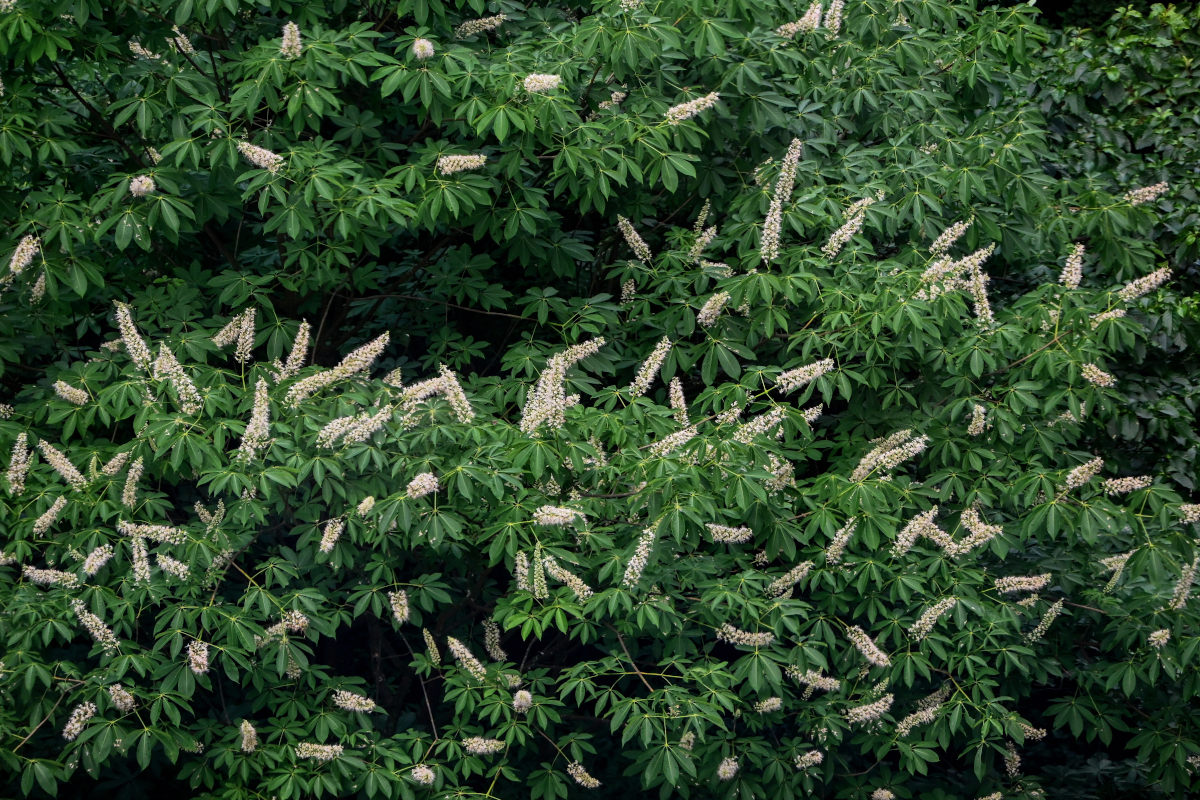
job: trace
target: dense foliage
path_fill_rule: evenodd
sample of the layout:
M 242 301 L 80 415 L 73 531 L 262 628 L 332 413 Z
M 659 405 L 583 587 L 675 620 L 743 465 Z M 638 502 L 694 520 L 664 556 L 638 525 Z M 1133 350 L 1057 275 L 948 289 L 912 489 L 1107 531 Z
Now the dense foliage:
M 1187 118 L 1144 117 L 1114 92 L 1103 56 L 1037 26 L 1031 6 L 980 9 L 947 0 L 816 2 L 427 3 L 9 0 L 0 3 L 3 252 L 10 254 L 0 297 L 0 453 L 0 794 L 144 797 L 185 786 L 197 798 L 559 797 L 631 791 L 683 797 L 991 797 L 1183 795 L 1200 788 L 1198 532 L 1194 456 L 1195 241 L 1196 177 L 1136 150 L 1196 152 Z M 1162 102 L 1184 102 L 1196 88 L 1170 74 L 1193 37 L 1181 12 L 1160 9 L 1109 40 Z M 1164 38 L 1160 60 L 1136 54 Z

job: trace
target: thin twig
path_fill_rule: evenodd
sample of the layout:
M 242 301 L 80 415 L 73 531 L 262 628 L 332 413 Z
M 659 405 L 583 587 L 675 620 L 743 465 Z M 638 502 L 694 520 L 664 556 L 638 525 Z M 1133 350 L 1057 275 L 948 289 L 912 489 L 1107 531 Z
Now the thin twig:
M 66 695 L 61 695 L 54 705 L 43 719 L 31 730 L 29 734 L 16 745 L 12 750 L 14 754 L 50 719 L 53 713 L 62 702 Z
M 647 680 L 634 661 L 624 641 L 622 635 L 613 625 L 608 626 L 616 635 L 619 643 L 635 672 L 649 691 L 653 692 L 654 688 Z

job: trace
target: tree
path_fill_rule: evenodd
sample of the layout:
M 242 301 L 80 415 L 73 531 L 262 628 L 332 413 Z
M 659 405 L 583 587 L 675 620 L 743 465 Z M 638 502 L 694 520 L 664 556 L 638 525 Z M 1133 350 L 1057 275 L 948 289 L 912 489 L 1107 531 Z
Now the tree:
M 1055 778 L 1033 742 L 1045 738 L 1077 763 L 1102 752 L 1127 760 L 1127 789 L 1181 795 L 1195 788 L 1200 736 L 1194 717 L 1198 508 L 1174 471 L 1130 473 L 1144 453 L 1104 431 L 1126 413 L 1128 377 L 1112 365 L 1151 338 L 1145 321 L 1170 299 L 1171 273 L 1149 233 L 1170 208 L 1169 186 L 1075 185 L 1047 174 L 1054 156 L 1029 67 L 1045 36 L 1028 7 L 999 10 L 945 2 L 546 5 L 181 2 L 127 6 L 20 1 L 3 4 L 5 210 L 11 220 L 0 354 L 13 401 L 0 425 L 6 469 L 0 602 L 4 615 L 0 756 L 8 794 L 103 795 L 116 780 L 149 793 L 179 780 L 203 798 L 508 796 L 656 790 L 663 796 L 1035 796 Z

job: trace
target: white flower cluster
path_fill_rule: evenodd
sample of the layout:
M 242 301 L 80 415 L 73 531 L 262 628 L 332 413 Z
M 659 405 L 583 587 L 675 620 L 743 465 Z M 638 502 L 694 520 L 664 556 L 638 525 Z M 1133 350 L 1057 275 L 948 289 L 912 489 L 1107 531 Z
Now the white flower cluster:
M 1148 488 L 1152 483 L 1152 476 L 1135 476 L 1107 479 L 1103 481 L 1103 486 L 1104 492 L 1108 495 L 1114 495 L 1127 494 L 1131 492 Z
M 332 419 L 318 432 L 317 439 L 318 446 L 329 449 L 336 447 L 339 442 L 346 445 L 367 441 L 389 421 L 395 408 L 392 404 L 386 404 L 374 413 L 368 412 Z
M 331 553 L 345 528 L 346 522 L 343 517 L 338 517 L 329 520 L 324 527 L 322 536 L 318 548 L 321 553 Z
M 399 624 L 404 624 L 408 622 L 410 618 L 410 609 L 406 591 L 402 590 L 388 593 L 389 603 L 394 617 Z
M 798 564 L 770 583 L 767 588 L 767 597 L 779 597 L 785 593 L 805 578 L 812 569 L 812 561 L 806 561 L 802 564 Z
M 410 774 L 413 780 L 420 785 L 429 786 L 433 785 L 436 780 L 436 774 L 427 764 L 417 764 L 412 769 Z
M 187 540 L 187 533 L 184 529 L 172 526 L 128 522 L 124 520 L 118 520 L 116 527 L 121 534 L 135 538 L 147 538 L 157 542 L 175 545 L 184 544 Z
M 485 666 L 472 654 L 465 644 L 453 637 L 448 637 L 447 641 L 450 651 L 463 668 L 467 670 L 475 679 L 481 682 L 485 680 L 487 675 Z
M 88 610 L 82 601 L 76 598 L 71 603 L 73 611 L 80 624 L 102 648 L 105 652 L 111 654 L 117 651 L 119 643 L 115 633 L 96 615 Z
M 284 26 L 282 33 L 280 48 L 280 53 L 283 58 L 287 60 L 294 60 L 300 57 L 302 53 L 302 45 L 300 29 L 295 22 L 289 21 Z
M 241 444 L 235 453 L 235 458 L 248 462 L 256 459 L 260 451 L 269 445 L 270 441 L 269 432 L 269 402 L 267 382 L 262 378 L 258 378 L 256 383 L 252 413 L 244 432 Z
M 1136 206 L 1151 202 L 1165 193 L 1169 188 L 1168 182 L 1161 182 L 1156 184 L 1130 190 L 1123 196 L 1123 200 L 1127 202 L 1132 206 Z
M 806 700 L 813 690 L 828 691 L 838 691 L 841 686 L 841 680 L 822 675 L 818 672 L 810 669 L 803 672 L 797 667 L 789 664 L 785 669 L 786 674 L 792 679 L 801 684 L 806 686 L 807 690 L 804 696 Z
M 1081 373 L 1083 378 L 1090 383 L 1098 387 L 1105 388 L 1114 386 L 1116 382 L 1114 376 L 1102 370 L 1094 364 L 1090 363 L 1085 363 L 1082 367 Z
M 168 574 L 180 580 L 185 581 L 190 577 L 190 570 L 187 564 L 171 557 L 161 554 L 156 554 L 156 559 L 159 569 Z
M 240 749 L 246 753 L 253 753 L 259 745 L 259 741 L 256 730 L 248 720 L 243 720 L 240 725 L 241 744 Z
M 832 565 L 839 564 L 846 548 L 857 527 L 857 518 L 851 518 L 835 533 L 832 540 L 825 550 L 826 563 Z
M 554 429 L 561 428 L 565 421 L 565 409 L 578 402 L 577 395 L 567 399 L 563 388 L 566 372 L 573 365 L 597 352 L 606 343 L 602 337 L 575 345 L 550 357 L 522 411 L 520 430 L 527 435 L 533 435 L 543 423 Z
M 28 446 L 28 434 L 20 431 L 15 439 L 6 476 L 10 485 L 9 490 L 11 494 L 21 494 L 24 490 L 24 482 L 29 466 L 29 457 L 31 452 Z
M 116 317 L 121 339 L 129 356 L 139 370 L 148 374 L 150 373 L 152 359 L 150 351 L 145 342 L 140 335 L 133 320 L 129 305 L 116 301 Z
M 613 108 L 615 108 L 621 104 L 628 95 L 623 91 L 612 91 L 608 100 L 602 101 L 598 104 L 598 108 L 602 110 Z
M 671 379 L 668 388 L 668 393 L 669 405 L 673 411 L 673 415 L 678 423 L 685 426 L 689 424 L 686 401 L 681 380 L 678 376 Z
M 172 27 L 173 36 L 167 39 L 170 46 L 175 50 L 184 54 L 191 55 L 196 52 L 188 36 L 182 32 L 177 25 Z
M 644 394 L 649 388 L 671 349 L 672 344 L 669 338 L 664 336 L 656 345 L 649 357 L 644 361 L 629 388 L 632 397 L 636 398 Z
M 1081 487 L 1091 481 L 1102 469 L 1104 462 L 1103 458 L 1097 457 L 1068 471 L 1064 485 L 1058 491 L 1064 492 Z
M 665 117 L 669 125 L 677 125 L 689 119 L 714 106 L 720 97 L 719 92 L 712 92 L 693 100 L 673 106 L 665 112 Z
M 968 230 L 974 219 L 968 219 L 970 220 L 957 222 L 944 229 L 929 247 L 929 253 L 934 256 L 938 256 L 944 254 Z
M 366 496 L 356 507 L 355 513 L 361 518 L 365 518 L 371 513 L 375 506 L 376 502 L 374 496 Z
M 284 167 L 286 162 L 283 157 L 264 148 L 249 143 L 245 141 L 238 141 L 237 148 L 239 152 L 248 163 L 257 168 L 265 170 L 277 175 Z
M 439 376 L 412 385 L 403 391 L 401 402 L 403 413 L 402 423 L 408 428 L 416 424 L 419 403 L 435 395 L 444 396 L 457 420 L 462 423 L 468 423 L 474 418 L 475 414 L 456 376 L 444 365 L 439 365 Z
M 708 529 L 711 537 L 714 542 L 731 544 L 744 543 L 753 538 L 753 532 L 751 528 L 747 527 L 732 527 L 709 522 L 706 526 Z
M 793 138 L 781 163 L 781 169 L 776 182 L 772 199 L 764 225 L 760 246 L 760 255 L 764 264 L 769 264 L 778 257 L 782 230 L 782 213 L 784 204 L 789 201 L 793 190 L 795 175 L 803 150 L 803 144 L 799 138 Z
M 136 705 L 136 698 L 127 690 L 119 684 L 113 684 L 108 687 L 111 704 L 118 710 L 124 712 L 130 712 Z
M 106 544 L 97 547 L 92 550 L 85 559 L 83 564 L 81 570 L 85 576 L 90 577 L 96 574 L 112 557 L 114 553 L 114 547 L 110 544 Z
M 1128 283 L 1118 293 L 1120 299 L 1126 302 L 1131 302 L 1157 288 L 1167 281 L 1171 275 L 1171 270 L 1167 268 L 1161 268 L 1149 274 Z
M 847 636 L 858 651 L 873 665 L 879 667 L 887 667 L 891 665 L 890 658 L 879 648 L 871 637 L 859 626 L 851 626 L 847 632 Z
M 1103 591 L 1106 593 L 1112 591 L 1119 580 L 1128 561 L 1135 551 L 1128 551 L 1128 552 L 1111 556 L 1101 559 L 1100 563 L 1105 572 L 1110 572 L 1111 576 L 1109 581 Z
M 716 639 L 736 645 L 756 647 L 767 647 L 774 643 L 776 637 L 771 631 L 761 632 L 749 632 L 741 630 L 728 623 L 724 623 L 716 630 Z
M 583 513 L 570 508 L 548 505 L 543 505 L 533 512 L 534 523 L 545 526 L 565 526 L 573 524 L 577 520 L 583 520 Z
M 781 407 L 777 406 L 764 413 L 756 416 L 740 426 L 733 436 L 733 440 L 745 444 L 750 444 L 759 436 L 766 435 L 774 431 L 775 438 L 781 438 L 783 431 L 780 426 L 785 415 L 785 410 Z
M 301 321 L 286 363 L 282 363 L 277 360 L 273 363 L 274 372 L 272 374 L 273 379 L 278 383 L 296 374 L 303 365 L 307 357 L 307 350 L 310 334 L 310 324 L 306 321 Z
M 235 357 L 242 364 L 248 363 L 251 359 L 254 342 L 256 318 L 256 308 L 250 307 L 231 319 L 211 340 L 217 348 L 223 348 L 236 342 Z
M 701 263 L 703 260 L 703 252 L 711 243 L 717 234 L 717 227 L 713 226 L 699 233 L 690 250 L 688 256 L 692 263 Z
M 858 482 L 865 480 L 874 472 L 886 473 L 924 451 L 929 442 L 928 435 L 915 436 L 911 430 L 902 430 L 881 440 L 872 440 L 876 446 L 863 457 L 851 475 L 851 481 Z M 881 479 L 888 480 L 891 476 L 884 475 Z
M 61 512 L 67 504 L 67 499 L 63 496 L 59 496 L 46 511 L 41 514 L 34 523 L 32 531 L 35 536 L 40 536 L 46 533 L 53 526 Z
M 1168 608 L 1175 611 L 1182 610 L 1186 605 L 1190 595 L 1191 587 L 1200 568 L 1200 553 L 1192 561 L 1182 569 L 1180 577 L 1175 586 L 1170 604 Z
M 796 21 L 785 24 L 776 29 L 776 34 L 785 38 L 792 38 L 800 33 L 809 33 L 815 31 L 820 25 L 822 6 L 821 0 L 814 0 L 804 15 Z
M 526 92 L 533 93 L 546 93 L 557 89 L 561 83 L 561 76 L 554 74 L 533 73 L 526 76 L 523 80 L 522 84 Z
M 803 387 L 832 370 L 834 366 L 834 360 L 826 358 L 805 366 L 786 371 L 776 378 L 775 388 L 786 394 Z
M 34 235 L 25 235 L 19 242 L 10 259 L 9 270 L 14 275 L 19 275 L 31 265 L 34 259 L 40 251 L 40 240 Z
M 22 572 L 24 578 L 35 584 L 47 586 L 62 586 L 68 588 L 74 588 L 80 583 L 74 574 L 59 570 L 35 568 L 29 565 L 23 565 Z
M 120 471 L 128 460 L 130 453 L 128 451 L 117 453 L 99 469 L 101 474 L 107 477 L 115 477 Z
M 881 192 L 878 196 L 861 199 L 851 206 L 846 213 L 847 221 L 832 234 L 826 244 L 822 247 L 822 251 L 826 258 L 832 260 L 839 254 L 841 250 L 861 229 L 865 221 L 865 209 L 883 197 Z
M 192 640 L 187 647 L 187 660 L 189 668 L 193 673 L 198 675 L 206 673 L 209 668 L 209 645 L 199 640 Z
M 468 737 L 463 739 L 462 744 L 467 753 L 481 756 L 495 754 L 503 751 L 506 746 L 502 740 L 477 737 Z
M 698 431 L 694 424 L 685 429 L 672 433 L 650 446 L 651 455 L 662 458 L 666 457 L 683 446 L 697 435 Z
M 351 377 L 361 372 L 366 372 L 387 346 L 390 334 L 386 333 L 350 352 L 335 367 L 315 374 L 298 381 L 290 387 L 285 397 L 285 404 L 295 409 L 301 402 L 321 389 L 339 380 Z M 293 360 L 289 356 L 289 364 Z
M 1186 524 L 1191 524 L 1200 523 L 1200 504 L 1182 504 L 1179 508 L 1181 516 L 1181 521 Z
M 957 541 L 949 541 L 935 540 L 945 551 L 950 556 L 956 558 L 964 555 L 990 541 L 1004 532 L 1002 526 L 990 524 L 983 520 L 977 508 L 971 505 L 960 514 L 960 523 L 967 528 L 969 535 Z
M 1169 629 L 1162 629 L 1152 632 L 1148 637 L 1148 642 L 1154 649 L 1162 649 L 1170 641 L 1170 633 Z
M 802 754 L 797 754 L 794 759 L 795 767 L 799 770 L 804 771 L 817 766 L 823 763 L 824 757 L 823 751 L 813 749 Z
M 546 556 L 542 562 L 546 573 L 551 577 L 567 586 L 580 602 L 584 602 L 594 594 L 593 590 L 581 579 L 561 566 L 552 557 Z
M 129 51 L 137 58 L 153 62 L 162 60 L 161 55 L 155 53 L 146 48 L 141 44 L 133 40 L 129 40 L 127 44 Z
M 1064 605 L 1064 601 L 1060 599 L 1049 608 L 1045 613 L 1039 623 L 1026 637 L 1027 641 L 1032 642 L 1042 638 L 1054 620 L 1061 612 Z
M 39 440 L 37 446 L 42 455 L 54 470 L 76 490 L 81 490 L 87 485 L 87 480 L 63 453 L 44 440 Z
M 730 757 L 726 757 L 719 764 L 716 774 L 717 778 L 722 781 L 729 781 L 736 777 L 739 770 L 739 764 L 736 758 Z
M 600 788 L 601 782 L 589 774 L 582 765 L 577 762 L 571 762 L 567 767 L 567 772 L 575 781 L 579 785 L 584 788 L 591 789 Z
M 719 291 L 707 300 L 701 309 L 697 316 L 697 323 L 704 327 L 709 327 L 715 323 L 719 317 L 724 307 L 728 302 L 730 298 L 729 292 L 725 291 Z
M 486 164 L 487 156 L 483 154 L 473 155 L 442 155 L 437 160 L 435 170 L 442 175 L 448 175 L 480 168 Z
M 500 642 L 500 630 L 498 625 L 491 619 L 483 619 L 483 625 L 485 632 L 485 650 L 492 659 L 498 661 L 506 661 L 508 657 L 502 648 Z
M 864 724 L 877 720 L 889 711 L 894 701 L 894 695 L 886 694 L 880 699 L 872 703 L 850 708 L 843 714 L 849 724 Z
M 949 541 L 949 536 L 937 526 L 935 520 L 939 507 L 935 505 L 930 509 L 914 517 L 897 535 L 892 547 L 891 554 L 894 559 L 907 553 L 920 537 L 930 538 L 936 542 L 944 542 Z
M 435 56 L 435 49 L 434 45 L 430 40 L 423 38 L 416 38 L 413 43 L 411 49 L 413 57 L 419 60 L 425 60 Z
M 328 762 L 340 757 L 343 753 L 344 749 L 342 745 L 328 745 L 303 742 L 296 745 L 294 749 L 297 758 L 314 760 L 322 762 Z
M 466 38 L 477 34 L 483 32 L 494 30 L 500 26 L 507 18 L 503 13 L 497 15 L 468 21 L 461 24 L 455 29 L 455 36 L 458 38 Z
M 154 179 L 147 175 L 138 175 L 131 179 L 129 185 L 129 191 L 131 195 L 138 198 L 145 197 L 155 192 L 157 188 Z
M 1085 248 L 1082 243 L 1076 243 L 1073 247 L 1071 254 L 1067 258 L 1066 263 L 1060 275 L 1059 282 L 1068 289 L 1078 288 L 1082 278 L 1082 267 Z
M 83 730 L 87 723 L 97 713 L 97 706 L 89 701 L 76 706 L 72 712 L 67 723 L 62 732 L 62 737 L 68 741 L 74 741 Z
M 754 709 L 756 713 L 763 714 L 771 713 L 783 709 L 783 702 L 781 698 L 777 697 L 769 697 L 759 701 L 754 704 Z
M 827 38 L 833 39 L 840 30 L 842 22 L 842 15 L 844 7 L 844 0 L 832 0 L 830 6 L 825 15 L 823 26 L 828 31 Z
M 437 477 L 433 473 L 425 472 L 417 475 L 409 482 L 406 488 L 406 494 L 409 499 L 416 499 L 438 491 L 439 485 Z
M 426 646 L 428 657 L 433 665 L 438 666 L 441 662 L 440 652 L 432 635 L 427 629 L 422 628 L 422 636 Z
M 982 405 L 975 403 L 972 409 L 972 417 L 967 429 L 968 435 L 975 436 L 981 435 L 987 429 L 986 418 L 986 408 Z
M 623 216 L 618 215 L 618 227 L 626 242 L 639 260 L 643 262 L 649 262 L 652 258 L 652 251 L 633 226 L 630 220 Z
M 941 617 L 948 613 L 956 606 L 958 599 L 954 597 L 948 597 L 940 600 L 924 612 L 912 626 L 909 631 L 909 635 L 916 641 L 920 641 L 928 635 Z
M 134 577 L 136 583 L 148 583 L 151 578 L 150 564 L 145 539 L 141 537 L 134 537 L 131 542 L 131 564 Z
M 192 415 L 199 413 L 202 408 L 202 399 L 194 383 L 185 372 L 173 353 L 165 344 L 160 344 L 159 354 L 152 367 L 152 377 L 156 380 L 165 380 L 169 382 L 177 395 L 181 409 L 185 414 Z
M 622 580 L 622 586 L 629 589 L 634 588 L 638 583 L 645 568 L 648 564 L 651 551 L 657 534 L 652 526 L 643 530 L 634 553 L 627 565 Z
M 929 724 L 933 722 L 937 717 L 941 709 L 941 704 L 920 708 L 902 719 L 897 725 L 896 732 L 898 738 L 902 738 L 906 736 L 918 726 Z
M 336 706 L 344 710 L 362 713 L 369 713 L 377 710 L 377 704 L 371 699 L 346 690 L 339 690 L 334 691 L 333 697 L 333 701 Z
M 1091 316 L 1091 326 L 1093 330 L 1098 329 L 1104 322 L 1125 317 L 1127 313 L 1127 309 L 1111 309 L 1111 310 L 1099 313 Z
M 125 507 L 132 509 L 136 506 L 137 502 L 138 485 L 144 470 L 144 462 L 142 457 L 139 457 L 133 461 L 128 470 L 122 492 L 122 502 Z
M 1008 576 L 997 578 L 994 582 L 994 586 L 999 594 L 1013 594 L 1023 592 L 1035 592 L 1047 588 L 1053 576 L 1049 573 L 1033 576 Z
M 514 693 L 512 703 L 512 707 L 515 713 L 520 714 L 526 714 L 532 707 L 533 703 L 533 699 L 530 692 L 522 689 Z

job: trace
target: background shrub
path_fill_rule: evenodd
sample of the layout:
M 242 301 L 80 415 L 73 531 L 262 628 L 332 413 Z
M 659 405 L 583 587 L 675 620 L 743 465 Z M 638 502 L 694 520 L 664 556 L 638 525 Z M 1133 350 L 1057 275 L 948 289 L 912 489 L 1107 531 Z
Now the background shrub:
M 0 5 L 0 45 L 6 57 L 0 151 L 9 268 L 0 302 L 4 454 L 0 749 L 5 794 L 86 797 L 188 790 L 202 798 L 510 796 L 653 790 L 663 796 L 1010 797 L 1152 793 L 1181 796 L 1196 788 L 1196 523 L 1190 354 L 1196 335 L 1188 224 L 1195 179 L 1136 150 L 1190 144 L 1185 121 L 1148 123 L 1149 144 L 1123 148 L 1142 108 L 1076 68 L 1094 56 L 1038 26 L 1029 7 L 975 9 L 963 2 L 514 4 L 173 2 L 130 5 L 20 0 Z M 1131 59 L 1150 92 L 1183 103 L 1188 88 L 1172 77 L 1190 38 L 1181 11 L 1121 17 L 1131 51 L 1174 31 L 1159 61 Z

